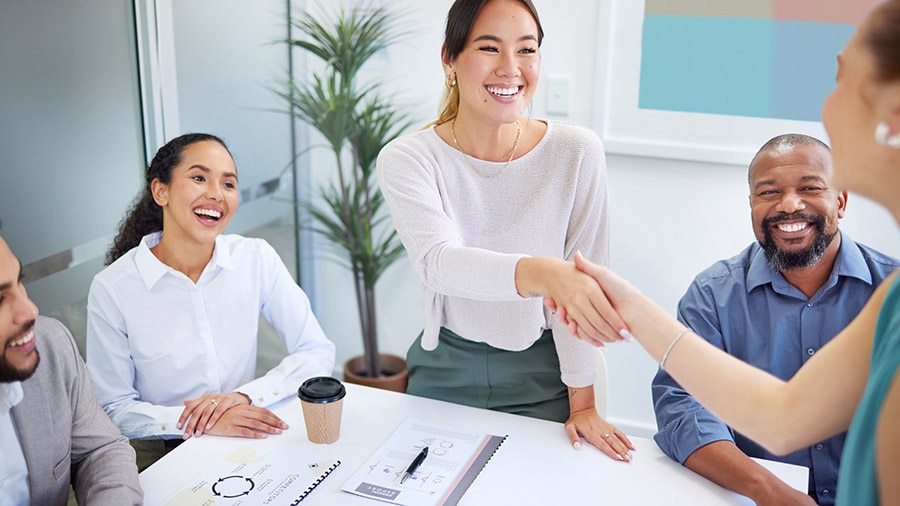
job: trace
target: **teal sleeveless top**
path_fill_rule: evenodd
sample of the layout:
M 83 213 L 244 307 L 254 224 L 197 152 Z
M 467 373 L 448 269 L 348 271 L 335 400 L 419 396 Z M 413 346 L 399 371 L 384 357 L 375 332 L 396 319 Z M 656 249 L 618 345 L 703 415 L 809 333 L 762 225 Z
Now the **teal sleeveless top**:
M 865 391 L 849 427 L 840 466 L 836 504 L 847 506 L 878 505 L 878 488 L 875 465 L 875 439 L 877 424 L 884 398 L 900 366 L 900 276 L 891 285 L 882 306 L 875 330 L 870 371 Z

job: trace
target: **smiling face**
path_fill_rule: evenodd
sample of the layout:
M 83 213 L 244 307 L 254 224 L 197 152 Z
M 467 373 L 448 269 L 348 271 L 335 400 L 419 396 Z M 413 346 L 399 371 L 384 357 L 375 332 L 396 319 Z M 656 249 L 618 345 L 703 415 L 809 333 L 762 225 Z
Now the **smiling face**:
M 445 73 L 455 77 L 458 84 L 460 97 L 459 112 L 460 116 L 471 114 L 493 123 L 512 123 L 519 118 L 536 91 L 540 69 L 540 59 L 538 41 L 538 25 L 528 9 L 519 0 L 492 0 L 483 6 L 476 19 L 464 47 L 454 61 L 444 61 Z
M 757 155 L 750 169 L 750 202 L 754 233 L 765 251 L 770 264 L 779 271 L 811 267 L 831 248 L 836 251 L 838 244 L 832 242 L 838 231 L 838 220 L 844 216 L 846 205 L 846 193 L 840 192 L 830 186 L 832 171 L 831 155 L 824 147 L 801 144 L 789 145 L 779 144 Z
M 227 226 L 237 209 L 239 201 L 237 174 L 233 159 L 225 147 L 217 142 L 208 140 L 190 144 L 183 149 L 179 164 L 172 169 L 171 179 L 168 185 L 154 179 L 151 189 L 154 199 L 163 209 L 163 231 L 168 240 L 185 240 L 208 245 L 214 244 L 215 239 Z
M 38 366 L 39 356 L 35 346 L 35 337 L 33 331 L 35 320 L 38 313 L 37 307 L 28 298 L 21 278 L 21 265 L 2 238 L 0 238 L 0 348 L 0 382 L 22 381 L 30 377 Z

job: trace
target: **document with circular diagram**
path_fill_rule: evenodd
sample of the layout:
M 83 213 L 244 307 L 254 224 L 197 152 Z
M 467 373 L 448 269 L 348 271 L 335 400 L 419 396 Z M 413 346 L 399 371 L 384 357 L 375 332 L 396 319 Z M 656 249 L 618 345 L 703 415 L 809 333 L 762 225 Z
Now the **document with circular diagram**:
M 287 451 L 261 454 L 249 446 L 241 446 L 191 480 L 187 485 L 164 502 L 164 506 L 255 506 L 291 504 L 296 505 L 304 499 L 340 464 L 339 460 L 317 459 Z

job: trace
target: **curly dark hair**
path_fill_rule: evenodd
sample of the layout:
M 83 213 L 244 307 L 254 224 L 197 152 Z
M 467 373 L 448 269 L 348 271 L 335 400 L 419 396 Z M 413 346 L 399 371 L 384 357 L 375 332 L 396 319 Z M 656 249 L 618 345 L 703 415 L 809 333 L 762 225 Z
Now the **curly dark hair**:
M 144 235 L 163 230 L 163 216 L 162 209 L 155 201 L 151 193 L 151 184 L 154 180 L 158 180 L 164 184 L 170 184 L 173 169 L 180 163 L 183 152 L 186 147 L 197 142 L 212 141 L 219 143 L 228 151 L 227 146 L 219 137 L 204 133 L 187 133 L 171 140 L 159 149 L 145 172 L 145 183 L 144 187 L 119 225 L 119 229 L 111 247 L 106 256 L 106 265 L 111 264 L 131 249 L 138 245 Z

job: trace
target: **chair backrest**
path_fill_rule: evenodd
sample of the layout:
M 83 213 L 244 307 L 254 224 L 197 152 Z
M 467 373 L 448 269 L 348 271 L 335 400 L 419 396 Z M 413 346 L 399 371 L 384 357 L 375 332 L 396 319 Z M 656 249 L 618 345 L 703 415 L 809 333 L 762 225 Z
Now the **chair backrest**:
M 598 355 L 598 363 L 597 378 L 594 386 L 595 402 L 597 410 L 600 416 L 605 419 L 607 412 L 607 388 L 608 376 L 604 349 L 600 349 Z

